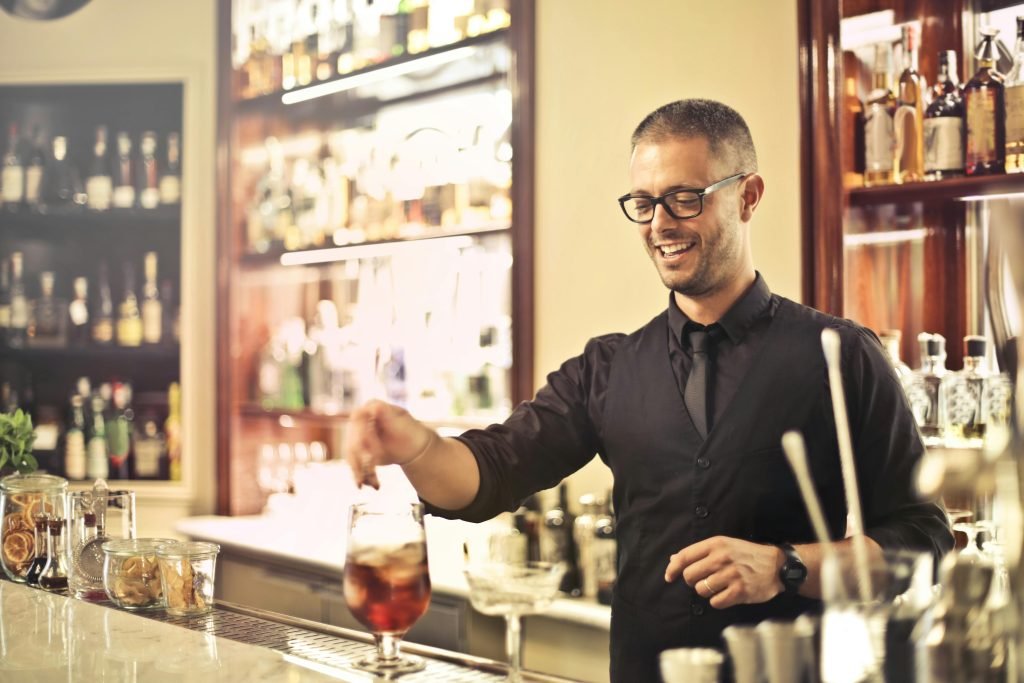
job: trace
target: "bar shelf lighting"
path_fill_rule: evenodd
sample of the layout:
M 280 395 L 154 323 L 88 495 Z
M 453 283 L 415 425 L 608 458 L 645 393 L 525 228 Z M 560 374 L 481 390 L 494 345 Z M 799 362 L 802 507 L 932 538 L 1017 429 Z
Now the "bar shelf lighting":
M 419 251 L 426 249 L 459 249 L 472 246 L 473 238 L 467 235 L 450 236 L 413 240 L 363 244 L 289 252 L 281 255 L 280 262 L 282 266 L 300 266 L 368 258 L 391 256 L 412 250 Z
M 459 48 L 355 74 L 324 83 L 284 93 L 281 97 L 282 104 L 290 105 L 338 93 L 436 67 L 470 57 L 476 50 L 472 45 Z

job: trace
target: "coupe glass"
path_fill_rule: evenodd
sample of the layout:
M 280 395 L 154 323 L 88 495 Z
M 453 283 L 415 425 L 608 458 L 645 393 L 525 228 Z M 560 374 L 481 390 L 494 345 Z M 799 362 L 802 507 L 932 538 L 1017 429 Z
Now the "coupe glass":
M 400 643 L 405 634 L 427 610 L 431 596 L 422 505 L 418 503 L 399 504 L 365 503 L 353 505 L 348 533 L 344 578 L 344 594 L 348 608 L 359 621 L 372 632 L 376 641 L 376 652 L 353 663 L 354 668 L 386 677 L 424 669 L 423 659 L 400 654 Z
M 476 610 L 487 615 L 504 616 L 506 621 L 506 648 L 509 666 L 507 680 L 511 683 L 520 683 L 522 662 L 521 649 L 521 616 L 529 614 L 536 614 L 545 610 L 558 595 L 560 583 L 566 567 L 560 563 L 514 561 L 508 559 L 470 564 L 464 571 L 469 585 L 471 603 Z

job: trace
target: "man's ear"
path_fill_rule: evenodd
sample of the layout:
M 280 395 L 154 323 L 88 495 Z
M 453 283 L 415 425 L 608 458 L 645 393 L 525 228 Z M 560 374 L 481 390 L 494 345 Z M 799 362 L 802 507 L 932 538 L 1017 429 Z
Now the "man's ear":
M 749 222 L 751 219 L 764 193 L 765 186 L 763 178 L 758 173 L 753 173 L 742 181 L 741 198 L 742 203 L 740 215 L 743 222 Z

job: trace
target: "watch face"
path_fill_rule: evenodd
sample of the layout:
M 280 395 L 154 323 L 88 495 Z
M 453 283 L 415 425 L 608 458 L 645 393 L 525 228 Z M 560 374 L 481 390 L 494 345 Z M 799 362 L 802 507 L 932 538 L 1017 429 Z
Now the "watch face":
M 784 580 L 787 582 L 797 582 L 801 581 L 806 577 L 807 571 L 806 567 L 801 564 L 791 564 L 784 567 Z

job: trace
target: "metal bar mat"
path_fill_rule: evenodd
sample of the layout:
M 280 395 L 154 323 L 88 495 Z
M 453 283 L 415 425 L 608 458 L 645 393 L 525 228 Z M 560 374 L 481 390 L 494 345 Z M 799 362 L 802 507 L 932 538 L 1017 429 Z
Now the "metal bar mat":
M 251 645 L 260 646 L 319 664 L 359 674 L 348 663 L 374 651 L 374 645 L 287 624 L 230 610 L 219 605 L 216 609 L 206 615 L 188 616 L 171 616 L 160 610 L 134 612 L 139 616 Z M 440 661 L 428 654 L 424 656 L 426 668 L 419 672 L 401 675 L 401 681 L 409 683 L 459 683 L 500 682 L 505 680 L 504 675 L 482 671 L 463 665 Z

